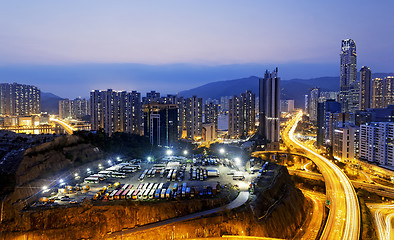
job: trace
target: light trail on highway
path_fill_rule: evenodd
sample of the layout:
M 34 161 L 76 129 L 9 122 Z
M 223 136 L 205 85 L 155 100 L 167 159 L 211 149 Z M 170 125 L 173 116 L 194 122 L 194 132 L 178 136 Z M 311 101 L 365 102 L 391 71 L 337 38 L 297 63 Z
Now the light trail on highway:
M 291 142 L 306 151 L 307 154 L 310 158 L 319 168 L 323 175 L 326 185 L 327 191 L 327 196 L 330 201 L 330 210 L 326 224 L 320 239 L 355 239 L 353 240 L 359 239 L 360 229 L 360 212 L 358 199 L 354 189 L 350 181 L 340 168 L 329 160 L 302 144 L 299 140 L 294 137 L 294 133 L 298 123 L 302 117 L 302 111 L 300 111 L 295 118 L 292 119 L 283 134 L 284 142 L 288 136 Z
M 375 211 L 374 214 L 375 221 L 377 228 L 378 232 L 378 236 L 380 240 L 388 240 L 393 239 L 393 230 L 392 232 L 393 227 L 391 223 L 393 218 L 394 218 L 394 205 L 376 204 L 368 204 L 368 206 L 372 208 L 371 209 Z
M 61 120 L 54 118 L 50 118 L 50 121 L 52 121 L 59 124 L 60 125 L 65 129 L 68 134 L 72 135 L 75 130 L 72 126 L 65 122 Z

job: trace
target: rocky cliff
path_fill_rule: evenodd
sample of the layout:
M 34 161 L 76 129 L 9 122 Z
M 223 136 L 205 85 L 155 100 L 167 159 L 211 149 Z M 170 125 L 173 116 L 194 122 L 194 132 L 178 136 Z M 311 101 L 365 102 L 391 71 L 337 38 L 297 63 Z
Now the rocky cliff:
M 13 239 L 21 237 L 26 237 L 30 239 L 102 239 L 106 236 L 108 232 L 120 231 L 125 228 L 131 228 L 200 211 L 211 208 L 217 207 L 227 203 L 230 199 L 224 198 L 217 199 L 199 199 L 183 201 L 165 202 L 146 202 L 124 201 L 123 204 L 116 205 L 94 206 L 88 202 L 79 207 L 58 208 L 41 211 L 27 211 L 21 212 L 20 217 L 14 225 L 1 225 L 0 230 L 0 239 Z
M 92 145 L 86 144 L 77 136 L 63 136 L 57 138 L 53 141 L 27 149 L 24 154 L 15 174 L 15 179 L 16 185 L 12 192 L 3 197 L 2 227 L 5 225 L 10 226 L 14 224 L 20 224 L 21 216 L 20 211 L 33 200 L 36 193 L 41 190 L 42 185 L 55 177 L 55 175 L 67 174 L 67 171 L 71 170 L 75 167 L 103 157 L 104 153 L 100 151 Z
M 7 199 L 4 203 L 5 213 L 0 229 L 0 239 L 16 239 L 20 238 L 35 239 L 102 239 L 106 237 L 108 232 L 115 232 L 127 228 L 132 228 L 208 209 L 226 204 L 231 198 L 197 199 L 184 201 L 156 202 L 142 202 L 126 201 L 116 205 L 93 205 L 91 201 L 86 201 L 80 206 L 57 208 L 38 211 L 24 211 L 21 207 L 25 201 L 19 200 L 31 194 L 33 190 L 20 187 L 33 186 L 39 186 L 40 176 L 48 174 L 48 168 L 52 171 L 60 171 L 75 164 L 79 161 L 88 161 L 102 154 L 95 147 L 82 143 L 78 143 L 78 139 L 68 137 L 57 144 L 47 145 L 27 151 L 17 172 L 18 187 Z M 209 237 L 221 236 L 225 234 L 232 235 L 266 236 L 280 238 L 291 238 L 303 223 L 309 206 L 301 191 L 296 188 L 292 182 L 286 168 L 279 166 L 274 166 L 268 174 L 256 183 L 256 193 L 247 204 L 240 208 L 220 213 L 203 218 L 169 225 L 151 230 L 138 232 L 128 236 L 124 235 L 122 239 L 159 239 Z
M 279 167 L 276 172 L 274 178 L 262 178 L 260 183 L 261 185 L 256 190 L 256 194 L 249 203 L 240 208 L 203 218 L 169 225 L 147 231 L 138 232 L 118 239 L 133 239 L 137 240 L 148 239 L 175 239 L 196 238 L 219 237 L 223 235 L 229 235 L 252 236 L 280 238 L 287 239 L 293 237 L 304 222 L 311 205 L 303 195 L 301 191 L 294 186 L 285 167 Z

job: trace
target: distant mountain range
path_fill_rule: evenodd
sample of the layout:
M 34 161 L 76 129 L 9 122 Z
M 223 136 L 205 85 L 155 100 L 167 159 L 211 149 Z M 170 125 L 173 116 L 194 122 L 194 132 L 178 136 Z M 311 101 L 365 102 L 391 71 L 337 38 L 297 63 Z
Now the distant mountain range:
M 259 77 L 251 76 L 250 77 L 238 79 L 213 82 L 191 89 L 179 92 L 178 96 L 189 97 L 195 95 L 204 99 L 219 99 L 223 96 L 230 96 L 237 95 L 249 89 L 257 95 L 258 93 L 258 81 Z M 314 87 L 319 87 L 323 91 L 339 91 L 339 77 L 318 77 L 320 78 L 304 79 L 281 80 L 281 99 L 295 99 L 295 107 L 304 107 L 304 95 L 308 94 L 310 89 Z M 59 110 L 58 107 L 58 101 L 64 99 L 51 93 L 43 92 L 41 94 L 41 107 L 43 112 L 47 112 L 53 114 L 58 114 Z M 371 78 L 377 78 L 375 77 L 383 78 L 387 76 L 394 76 L 394 73 L 373 73 Z M 143 92 L 142 95 L 146 95 Z
M 193 89 L 182 91 L 178 93 L 179 96 L 188 97 L 195 95 L 207 99 L 209 98 L 214 99 L 219 99 L 224 96 L 229 96 L 238 95 L 246 90 L 250 90 L 257 95 L 258 93 L 259 78 L 255 76 L 232 80 L 220 81 L 209 83 Z M 304 96 L 309 93 L 311 88 L 318 87 L 323 91 L 339 91 L 339 77 L 318 77 L 320 78 L 304 79 L 281 80 L 281 99 L 294 99 L 296 107 L 304 107 Z M 394 75 L 394 73 L 372 73 L 372 78 Z
M 51 93 L 45 92 L 41 92 L 41 111 L 43 112 L 47 112 L 50 114 L 59 114 L 59 100 L 60 100 L 64 99 Z

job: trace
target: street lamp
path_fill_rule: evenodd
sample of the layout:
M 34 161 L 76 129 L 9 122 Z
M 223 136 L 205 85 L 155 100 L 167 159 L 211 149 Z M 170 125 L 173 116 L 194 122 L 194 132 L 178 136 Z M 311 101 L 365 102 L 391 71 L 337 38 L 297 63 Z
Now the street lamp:
M 184 155 L 187 155 L 189 153 L 187 152 L 189 151 L 185 150 L 183 152 Z
M 225 152 L 225 149 L 223 148 L 222 148 L 218 151 L 222 154 L 226 153 Z
M 152 158 L 149 156 L 147 158 L 148 162 L 150 162 Z
M 174 153 L 173 152 L 171 149 L 168 149 L 166 152 L 167 155 L 170 156 Z
M 108 160 L 108 164 L 111 165 L 111 160 Z
M 241 159 L 238 157 L 237 156 L 234 160 L 237 166 L 240 166 L 241 164 Z

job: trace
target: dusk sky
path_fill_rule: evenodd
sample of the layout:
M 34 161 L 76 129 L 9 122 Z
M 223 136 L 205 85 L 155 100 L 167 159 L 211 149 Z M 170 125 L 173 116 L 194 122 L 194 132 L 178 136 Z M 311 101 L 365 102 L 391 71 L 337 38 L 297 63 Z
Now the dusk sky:
M 239 78 L 253 75 L 262 76 L 265 70 L 279 66 L 282 79 L 339 76 L 339 55 L 341 39 L 352 38 L 357 42 L 358 69 L 367 64 L 373 72 L 394 72 L 394 66 L 394 0 L 368 1 L 364 0 L 342 1 L 307 1 L 303 0 L 273 1 L 134 1 L 127 0 L 107 1 L 94 0 L 74 1 L 27 1 L 0 1 L 0 82 L 17 82 L 37 85 L 42 91 L 54 93 L 62 97 L 87 97 L 92 89 L 138 90 L 143 92 L 151 90 L 173 93 L 214 81 Z

